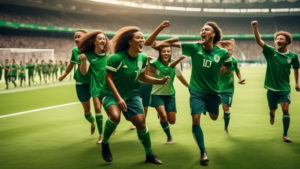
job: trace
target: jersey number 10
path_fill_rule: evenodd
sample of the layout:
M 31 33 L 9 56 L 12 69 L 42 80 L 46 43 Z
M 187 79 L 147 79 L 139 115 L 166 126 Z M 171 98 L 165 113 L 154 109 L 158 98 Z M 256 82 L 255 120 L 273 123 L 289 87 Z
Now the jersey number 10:
M 212 61 L 210 60 L 203 59 L 203 67 L 205 67 L 210 68 L 212 63 Z

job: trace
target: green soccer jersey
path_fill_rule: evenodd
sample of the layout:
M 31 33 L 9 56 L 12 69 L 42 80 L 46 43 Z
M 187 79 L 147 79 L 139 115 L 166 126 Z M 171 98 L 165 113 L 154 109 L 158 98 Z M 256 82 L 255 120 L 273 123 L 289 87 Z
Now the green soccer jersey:
M 47 73 L 48 71 L 47 67 L 48 68 L 47 64 L 46 63 L 45 65 L 41 65 L 42 71 L 43 73 Z
M 26 66 L 26 67 L 28 70 L 28 75 L 33 75 L 34 74 L 35 64 L 33 63 L 28 63 Z
M 107 57 L 106 53 L 101 54 L 97 54 L 93 51 L 86 53 L 85 54 L 87 59 L 90 64 L 91 79 L 90 84 L 90 89 L 91 93 L 97 92 L 96 93 L 100 92 L 103 87 L 103 85 L 105 81 L 106 68 L 105 68 L 107 61 Z
M 40 66 L 41 67 L 43 66 L 41 64 L 37 64 L 36 69 L 37 72 L 41 72 Z
M 13 76 L 17 76 L 17 70 L 18 64 L 16 63 L 14 64 L 12 64 L 11 68 L 13 69 L 11 75 Z
M 290 74 L 291 66 L 295 69 L 299 69 L 299 61 L 298 56 L 294 53 L 288 51 L 285 53 L 279 53 L 276 49 L 269 45 L 265 44 L 263 50 L 264 57 L 266 58 L 267 63 L 267 67 L 265 79 L 264 87 L 273 91 L 291 91 L 290 84 L 290 78 L 289 80 Z
M 112 55 L 109 59 L 107 63 L 106 70 L 106 72 L 111 73 L 114 75 L 113 80 L 114 84 L 116 87 L 121 97 L 125 100 L 126 100 L 134 95 L 140 95 L 140 88 L 138 78 L 140 74 L 140 73 L 144 71 L 147 64 L 147 55 L 144 53 L 139 53 L 137 57 L 133 58 L 129 55 L 127 50 L 126 50 L 119 52 Z M 106 83 L 105 83 L 102 92 L 101 90 L 101 95 L 111 95 L 115 96 L 113 94 Z
M 11 65 L 9 64 L 10 65 L 5 65 L 5 69 L 6 67 L 5 72 L 5 77 L 10 76 L 12 74 L 7 72 L 9 71 L 7 70 L 11 69 Z
M 52 73 L 53 71 L 53 64 L 52 63 L 48 63 L 47 65 L 49 69 L 48 70 L 49 73 Z
M 220 76 L 220 82 L 219 80 L 220 86 L 220 93 L 228 92 L 233 93 L 234 93 L 234 73 L 228 74 L 224 73 L 224 74 Z M 239 72 L 238 64 L 235 58 L 233 56 L 232 58 L 232 62 L 234 69 L 235 72 Z
M 53 68 L 54 66 L 53 71 L 56 72 L 58 71 L 58 64 L 54 63 L 56 64 L 53 64 Z
M 220 71 L 222 63 L 230 69 L 232 69 L 232 63 L 231 59 L 227 50 L 214 45 L 214 47 L 212 50 L 208 51 L 203 48 L 203 45 L 199 43 L 181 43 L 182 53 L 184 55 L 191 57 L 192 63 L 192 73 L 190 81 L 189 89 L 205 93 L 218 94 L 220 91 L 219 81 L 220 77 Z
M 19 67 L 19 71 L 22 71 L 22 73 L 19 73 L 19 77 L 25 77 L 25 72 L 26 66 L 24 65 Z
M 166 85 L 153 85 L 152 89 L 151 94 L 158 95 L 171 95 L 175 94 L 175 90 L 173 84 L 175 76 L 175 75 L 177 76 L 181 75 L 181 71 L 180 70 L 177 66 L 174 68 L 170 67 L 170 63 L 166 66 L 158 59 L 153 59 L 149 62 L 151 66 L 157 69 L 157 70 L 154 77 L 158 79 L 161 79 L 165 77 L 165 76 L 169 76 L 170 78 L 169 83 Z
M 80 71 L 81 60 L 78 56 L 81 54 L 79 50 L 77 49 L 79 48 L 75 48 L 72 50 L 72 54 L 70 62 L 74 63 L 78 65 L 76 70 L 74 74 L 74 79 L 75 79 L 77 84 L 90 84 L 91 79 L 91 75 L 90 68 L 88 71 L 86 75 L 83 75 Z

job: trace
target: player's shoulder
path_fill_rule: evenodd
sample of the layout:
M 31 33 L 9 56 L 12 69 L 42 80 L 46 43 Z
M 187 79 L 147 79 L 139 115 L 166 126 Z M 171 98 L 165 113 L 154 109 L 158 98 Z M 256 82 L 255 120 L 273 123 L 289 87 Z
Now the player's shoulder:
M 127 52 L 126 50 L 122 51 L 112 54 L 109 58 L 109 61 L 120 62 L 122 61 Z
M 76 47 L 72 49 L 72 53 L 76 54 L 80 54 L 81 53 L 77 47 Z
M 297 54 L 290 51 L 289 52 L 289 57 L 290 55 L 291 59 L 298 58 L 298 55 Z
M 237 62 L 236 58 L 232 56 L 232 58 L 231 56 L 232 62 Z

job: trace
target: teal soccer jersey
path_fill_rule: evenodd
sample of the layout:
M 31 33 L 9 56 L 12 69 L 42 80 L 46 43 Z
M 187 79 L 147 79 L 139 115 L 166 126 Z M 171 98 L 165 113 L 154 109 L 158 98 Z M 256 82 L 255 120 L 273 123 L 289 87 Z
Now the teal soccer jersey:
M 109 59 L 107 63 L 106 70 L 106 72 L 112 73 L 114 75 L 113 80 L 114 84 L 116 87 L 121 97 L 125 100 L 129 98 L 134 95 L 140 95 L 140 88 L 138 78 L 140 74 L 140 73 L 144 71 L 147 64 L 147 55 L 144 53 L 138 53 L 137 57 L 133 58 L 129 55 L 127 50 L 126 50 L 119 52 L 112 55 Z M 100 95 L 111 95 L 115 96 L 113 94 L 106 83 L 105 84 L 103 90 Z
M 227 50 L 214 45 L 214 47 L 212 50 L 208 51 L 203 48 L 203 45 L 199 43 L 181 43 L 182 53 L 184 55 L 191 57 L 192 63 L 192 73 L 190 81 L 189 89 L 205 93 L 216 94 L 220 93 L 220 87 L 219 83 L 220 71 L 222 63 L 230 69 L 232 68 L 232 63 L 231 59 Z
M 298 56 L 294 53 L 287 51 L 287 53 L 280 53 L 274 48 L 266 44 L 264 45 L 263 52 L 265 59 L 266 57 L 267 63 L 267 67 L 264 86 L 267 89 L 274 91 L 289 91 L 291 90 L 290 85 L 290 78 L 289 80 L 291 67 L 293 67 L 293 69 L 299 69 L 299 61 Z
M 230 74 L 228 74 L 224 73 L 224 74 L 220 76 L 220 93 L 228 92 L 233 93 L 234 93 L 234 72 Z M 232 63 L 234 67 L 234 71 L 237 72 L 239 72 L 238 64 L 235 58 L 233 56 L 232 59 Z

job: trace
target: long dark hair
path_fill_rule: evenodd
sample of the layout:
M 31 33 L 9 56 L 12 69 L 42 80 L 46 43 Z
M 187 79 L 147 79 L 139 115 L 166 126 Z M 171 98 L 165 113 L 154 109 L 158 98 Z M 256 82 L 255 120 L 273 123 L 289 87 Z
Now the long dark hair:
M 110 42 L 108 38 L 104 33 L 103 31 L 99 30 L 95 30 L 93 31 L 88 33 L 83 36 L 79 43 L 79 44 L 78 48 L 81 53 L 86 53 L 92 51 L 94 51 L 95 47 L 94 43 L 96 38 L 98 34 L 103 34 L 105 36 L 106 40 L 106 44 L 104 48 L 104 52 L 107 54 L 109 53 L 110 49 Z
M 131 26 L 127 26 L 118 30 L 112 40 L 113 48 L 112 46 L 113 52 L 113 53 L 117 53 L 121 51 L 129 49 L 130 45 L 129 45 L 128 41 L 132 39 L 134 35 L 134 33 L 138 32 L 141 30 L 137 27 Z

